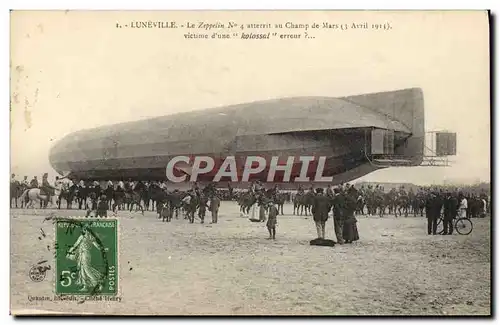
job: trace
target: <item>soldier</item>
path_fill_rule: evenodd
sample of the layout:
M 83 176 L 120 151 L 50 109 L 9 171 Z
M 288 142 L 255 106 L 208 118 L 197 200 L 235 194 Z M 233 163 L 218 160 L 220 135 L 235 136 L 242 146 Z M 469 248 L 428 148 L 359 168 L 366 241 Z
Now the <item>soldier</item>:
M 21 184 L 22 184 L 23 188 L 28 188 L 29 186 L 28 176 L 24 176 L 24 178 Z
M 275 184 L 273 188 L 272 193 L 273 197 L 276 197 L 279 193 L 279 189 L 278 184 Z
M 55 178 L 54 186 L 57 190 L 61 191 L 63 187 L 63 180 L 61 179 L 57 176 Z
M 279 214 L 277 207 L 272 200 L 268 203 L 268 208 L 269 212 L 267 224 L 266 224 L 269 234 L 269 238 L 267 239 L 271 239 L 275 240 L 276 232 L 277 219 L 277 215 Z
M 162 191 L 167 192 L 168 188 L 167 190 L 167 183 L 168 182 L 165 181 L 161 182 L 160 187 L 162 190 Z
M 212 220 L 211 224 L 219 222 L 218 221 L 218 213 L 220 205 L 220 199 L 219 199 L 216 194 L 212 195 L 210 202 L 209 210 L 211 211 L 212 219 Z
M 333 205 L 332 209 L 333 213 L 334 223 L 334 228 L 338 244 L 344 244 L 343 234 L 344 212 L 345 206 L 345 202 L 344 197 L 339 188 L 335 188 L 334 190 Z
M 107 218 L 107 211 L 109 208 L 108 201 L 105 195 L 102 195 L 97 206 L 97 211 L 96 216 L 99 217 Z
M 42 177 L 42 186 L 41 188 L 46 195 L 54 195 L 54 187 L 49 184 L 48 179 L 48 173 L 45 173 Z
M 200 199 L 198 204 L 199 212 L 198 210 L 199 216 L 199 217 L 201 220 L 202 225 L 204 223 L 204 219 L 206 214 L 206 210 L 208 206 L 208 199 L 205 195 L 201 194 Z
M 16 175 L 15 174 L 11 174 L 11 184 L 13 184 L 17 183 L 17 180 L 15 179 Z
M 323 188 L 316 188 L 316 194 L 313 199 L 313 204 L 311 212 L 312 212 L 314 221 L 315 222 L 318 236 L 319 239 L 325 239 L 325 225 L 328 218 L 328 213 L 330 209 L 330 201 L 327 196 L 323 194 Z
M 39 185 L 38 182 L 37 176 L 33 176 L 35 177 L 30 181 L 30 188 L 38 188 Z

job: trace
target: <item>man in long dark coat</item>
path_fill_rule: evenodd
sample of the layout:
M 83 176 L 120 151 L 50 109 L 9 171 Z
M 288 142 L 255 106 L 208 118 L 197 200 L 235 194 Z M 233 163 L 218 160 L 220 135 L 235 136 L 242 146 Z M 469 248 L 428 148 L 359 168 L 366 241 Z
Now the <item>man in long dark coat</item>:
M 449 191 L 447 194 L 446 192 L 446 198 L 445 198 L 443 203 L 444 207 L 443 224 L 443 235 L 449 235 L 453 234 L 453 219 L 455 219 L 457 214 L 458 206 L 458 202 L 457 198 L 453 196 Z
M 314 222 L 315 222 L 318 236 L 318 238 L 323 239 L 325 238 L 325 226 L 328 219 L 328 213 L 330 209 L 331 204 L 329 198 L 323 194 L 323 188 L 316 188 L 316 194 L 313 199 L 312 211 Z
M 339 188 L 334 188 L 334 196 L 332 201 L 333 205 L 332 209 L 333 213 L 334 223 L 334 228 L 338 244 L 344 244 L 343 233 L 343 226 L 345 214 L 345 201 L 344 194 L 341 193 Z

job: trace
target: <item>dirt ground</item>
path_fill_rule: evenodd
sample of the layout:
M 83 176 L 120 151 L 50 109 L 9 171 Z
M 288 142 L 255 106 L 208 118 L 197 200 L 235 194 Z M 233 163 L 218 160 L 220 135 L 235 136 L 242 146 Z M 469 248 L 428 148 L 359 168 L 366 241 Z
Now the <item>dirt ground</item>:
M 161 223 L 153 212 L 119 213 L 120 235 L 119 273 L 121 302 L 89 301 L 82 303 L 71 301 L 29 301 L 30 297 L 43 296 L 53 297 L 54 257 L 45 246 L 53 244 L 54 227 L 50 221 L 43 221 L 51 212 L 61 216 L 72 216 L 83 211 L 27 210 L 15 209 L 11 211 L 11 311 L 15 313 L 25 310 L 64 311 L 70 313 L 140 314 L 293 315 L 489 315 L 491 311 L 490 290 L 490 219 L 473 219 L 474 229 L 470 235 L 430 236 L 426 235 L 426 218 L 358 217 L 359 241 L 351 244 L 328 247 L 309 246 L 309 241 L 317 236 L 311 217 L 291 216 L 292 206 L 285 206 L 285 216 L 278 216 L 277 241 L 269 241 L 265 224 L 251 222 L 239 216 L 237 204 L 223 201 L 218 224 L 190 224 L 182 218 L 171 223 Z M 32 282 L 28 275 L 30 267 L 42 259 L 46 259 L 53 264 L 44 282 Z M 327 224 L 327 237 L 335 240 L 331 218 Z M 40 227 L 46 233 L 46 238 L 40 237 Z

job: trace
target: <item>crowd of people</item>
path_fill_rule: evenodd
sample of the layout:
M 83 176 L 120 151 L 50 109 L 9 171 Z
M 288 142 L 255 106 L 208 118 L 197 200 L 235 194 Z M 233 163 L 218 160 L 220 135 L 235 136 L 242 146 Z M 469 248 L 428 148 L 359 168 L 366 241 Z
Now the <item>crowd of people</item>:
M 280 205 L 287 201 L 293 202 L 295 206 L 304 206 L 306 213 L 311 212 L 316 227 L 318 240 L 326 237 L 326 222 L 332 217 L 337 243 L 351 243 L 359 239 L 356 215 L 366 214 L 383 216 L 386 212 L 408 216 L 411 213 L 428 217 L 428 234 L 437 234 L 437 221 L 442 217 L 444 221 L 444 234 L 453 234 L 452 220 L 456 218 L 484 217 L 489 214 L 490 204 L 490 196 L 484 191 L 479 192 L 464 188 L 448 188 L 433 186 L 405 189 L 403 185 L 398 189 L 393 188 L 387 192 L 381 185 L 370 185 L 341 184 L 337 186 L 311 187 L 307 190 L 300 186 L 297 191 L 283 191 L 276 185 L 269 187 L 258 181 L 252 182 L 247 190 L 234 189 L 230 183 L 223 188 L 213 183 L 202 188 L 195 182 L 189 191 L 168 191 L 168 184 L 164 181 L 82 181 L 74 181 L 56 176 L 53 187 L 49 182 L 45 172 L 40 183 L 35 175 L 29 182 L 26 175 L 22 181 L 18 181 L 13 173 L 11 177 L 11 187 L 25 189 L 39 188 L 43 194 L 58 196 L 59 206 L 61 198 L 72 201 L 73 197 L 65 195 L 73 190 L 77 201 L 84 192 L 89 201 L 79 202 L 79 208 L 98 211 L 101 216 L 108 210 L 122 209 L 124 204 L 144 204 L 148 210 L 150 202 L 161 218 L 169 220 L 182 209 L 193 223 L 197 211 L 198 217 L 203 223 L 207 209 L 213 213 L 212 222 L 216 224 L 218 209 L 221 200 L 237 200 L 241 207 L 248 206 L 247 213 L 252 221 L 266 222 L 270 239 L 276 239 L 276 228 Z M 255 218 L 255 210 L 260 215 Z M 124 193 L 121 199 L 119 193 Z M 134 199 L 134 192 L 138 196 Z

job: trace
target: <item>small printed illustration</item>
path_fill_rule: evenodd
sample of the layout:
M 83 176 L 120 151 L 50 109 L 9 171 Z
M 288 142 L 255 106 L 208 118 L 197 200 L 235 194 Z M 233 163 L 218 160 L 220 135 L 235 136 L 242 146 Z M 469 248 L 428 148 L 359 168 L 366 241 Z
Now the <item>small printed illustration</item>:
M 83 220 L 65 219 L 56 221 L 56 243 L 58 251 L 56 257 L 56 294 L 104 295 L 116 295 L 118 282 L 117 255 L 117 220 L 96 220 L 89 219 Z

